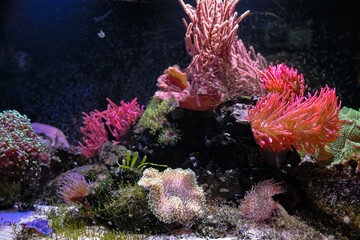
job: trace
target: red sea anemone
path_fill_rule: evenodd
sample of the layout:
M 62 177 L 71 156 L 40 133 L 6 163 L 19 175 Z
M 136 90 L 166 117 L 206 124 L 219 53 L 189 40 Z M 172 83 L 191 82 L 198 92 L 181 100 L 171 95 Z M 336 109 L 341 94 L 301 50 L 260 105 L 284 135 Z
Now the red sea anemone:
M 298 96 L 303 96 L 305 91 L 306 87 L 303 75 L 298 73 L 296 69 L 289 67 L 284 64 L 279 64 L 275 66 L 269 66 L 261 75 L 261 81 L 265 89 L 270 92 L 276 92 L 281 94 L 291 92 Z
M 294 97 L 289 99 L 288 94 L 271 93 L 256 104 L 254 108 L 249 111 L 249 118 L 255 139 L 262 148 L 275 151 L 280 151 L 288 148 L 289 150 L 293 146 L 298 150 L 304 150 L 309 153 L 314 154 L 319 150 L 323 150 L 324 146 L 328 143 L 335 141 L 339 135 L 338 132 L 341 126 L 341 122 L 338 117 L 340 106 L 335 91 L 326 87 L 317 92 L 313 95 L 310 94 L 306 97 Z

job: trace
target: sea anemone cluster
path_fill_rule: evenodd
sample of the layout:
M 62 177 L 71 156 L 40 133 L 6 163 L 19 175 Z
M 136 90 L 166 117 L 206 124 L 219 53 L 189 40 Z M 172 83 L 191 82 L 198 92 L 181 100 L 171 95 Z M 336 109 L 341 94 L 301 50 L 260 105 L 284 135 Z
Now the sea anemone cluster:
M 279 152 L 286 149 L 292 150 L 292 147 L 299 151 L 304 151 L 311 154 L 315 154 L 324 150 L 326 144 L 333 142 L 337 139 L 342 122 L 339 119 L 338 115 L 340 108 L 340 104 L 336 95 L 335 89 L 331 89 L 327 86 L 316 92 L 312 96 L 310 93 L 306 96 L 304 92 L 305 87 L 302 75 L 298 75 L 296 70 L 289 68 L 282 64 L 275 67 L 270 66 L 263 75 L 262 83 L 270 93 L 257 102 L 256 106 L 249 110 L 249 119 L 255 139 L 261 148 Z

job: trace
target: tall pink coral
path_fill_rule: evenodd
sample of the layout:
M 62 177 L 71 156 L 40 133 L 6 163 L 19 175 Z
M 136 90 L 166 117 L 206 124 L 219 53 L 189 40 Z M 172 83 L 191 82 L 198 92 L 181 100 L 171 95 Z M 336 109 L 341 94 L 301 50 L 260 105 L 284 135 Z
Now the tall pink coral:
M 229 99 L 234 99 L 240 96 L 258 95 L 262 96 L 265 92 L 260 83 L 260 73 L 267 65 L 265 59 L 259 54 L 255 54 L 253 47 L 248 51 L 241 40 L 238 40 L 237 35 L 238 24 L 249 14 L 249 10 L 239 16 L 235 9 L 236 5 L 240 0 L 230 0 L 216 1 L 210 0 L 196 1 L 196 7 L 184 3 L 184 0 L 178 0 L 189 18 L 190 22 L 184 21 L 187 31 L 185 37 L 186 46 L 188 53 L 192 58 L 191 64 L 184 71 L 186 78 L 186 87 L 183 83 L 183 77 L 179 77 L 174 78 L 170 81 L 165 81 L 163 74 L 158 80 L 158 85 L 159 89 L 155 94 L 162 99 L 164 99 L 170 96 L 175 97 L 178 101 L 180 107 L 200 111 L 213 110 L 222 102 Z M 165 78 L 169 80 L 169 73 Z

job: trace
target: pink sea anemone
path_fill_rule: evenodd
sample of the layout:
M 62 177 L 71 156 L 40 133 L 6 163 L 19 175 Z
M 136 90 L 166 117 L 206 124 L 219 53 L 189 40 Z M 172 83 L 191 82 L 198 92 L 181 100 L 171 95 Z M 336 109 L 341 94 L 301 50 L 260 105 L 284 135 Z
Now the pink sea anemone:
M 286 216 L 287 214 L 286 210 L 277 202 L 273 200 L 272 196 L 286 192 L 280 185 L 271 180 L 265 180 L 253 186 L 251 190 L 247 192 L 245 196 L 242 200 L 240 204 L 240 212 L 245 218 L 255 222 L 262 222 L 270 219 L 272 215 L 275 211 L 279 211 L 281 214 Z

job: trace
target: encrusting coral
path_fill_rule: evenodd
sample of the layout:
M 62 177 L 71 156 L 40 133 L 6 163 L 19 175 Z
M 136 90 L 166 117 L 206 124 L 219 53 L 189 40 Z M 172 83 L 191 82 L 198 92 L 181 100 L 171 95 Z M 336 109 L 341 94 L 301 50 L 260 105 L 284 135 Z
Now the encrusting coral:
M 143 173 L 143 175 L 137 184 L 149 190 L 148 198 L 150 209 L 158 219 L 166 223 L 176 222 L 186 226 L 191 225 L 194 220 L 202 215 L 205 204 L 205 197 L 202 189 L 197 184 L 195 173 L 189 169 L 171 169 L 169 168 L 161 172 L 153 168 L 148 168 Z
M 145 129 L 149 129 L 151 134 L 155 134 L 163 128 L 170 125 L 170 124 L 167 119 L 167 115 L 174 110 L 177 106 L 175 99 L 171 98 L 170 97 L 165 100 L 163 100 L 159 99 L 154 96 L 155 97 L 152 97 L 146 108 L 139 121 L 139 126 Z

